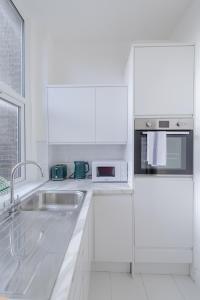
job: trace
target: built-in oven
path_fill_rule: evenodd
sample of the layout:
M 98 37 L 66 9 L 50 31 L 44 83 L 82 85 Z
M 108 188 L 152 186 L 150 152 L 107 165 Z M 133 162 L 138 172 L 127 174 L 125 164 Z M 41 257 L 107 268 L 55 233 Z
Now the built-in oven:
M 134 154 L 134 169 L 135 174 L 139 174 L 154 175 L 158 174 L 163 175 L 193 175 L 193 119 L 149 119 L 135 119 Z M 148 158 L 148 154 L 150 146 L 153 153 L 154 148 L 162 155 L 166 155 L 166 159 L 164 164 L 158 165 L 153 165 Z M 153 134 L 157 135 L 160 134 L 162 139 L 160 148 L 162 146 L 162 142 L 166 149 L 158 149 L 158 139 L 157 144 L 149 145 L 149 136 L 151 139 Z

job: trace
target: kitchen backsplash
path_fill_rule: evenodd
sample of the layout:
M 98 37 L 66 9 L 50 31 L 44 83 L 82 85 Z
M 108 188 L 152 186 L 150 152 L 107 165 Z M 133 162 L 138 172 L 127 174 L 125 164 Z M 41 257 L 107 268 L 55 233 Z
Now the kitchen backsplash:
M 49 168 L 53 165 L 62 163 L 67 164 L 68 168 L 68 176 L 74 172 L 74 161 L 81 160 L 89 162 L 90 168 L 88 175 L 92 174 L 91 173 L 91 165 L 92 161 L 97 160 L 123 160 L 125 156 L 125 146 L 121 145 L 50 145 L 49 148 Z

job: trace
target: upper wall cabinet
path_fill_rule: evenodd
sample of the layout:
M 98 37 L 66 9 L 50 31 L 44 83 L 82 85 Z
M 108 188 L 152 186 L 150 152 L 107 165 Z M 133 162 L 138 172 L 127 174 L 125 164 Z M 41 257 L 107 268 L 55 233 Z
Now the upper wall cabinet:
M 126 143 L 127 139 L 127 113 L 128 115 L 127 108 L 127 89 L 123 87 L 100 87 L 96 89 L 96 143 Z
M 134 82 L 135 90 L 134 92 L 135 96 L 135 115 L 193 115 L 194 83 L 194 46 L 162 46 L 158 47 L 154 46 L 153 47 L 147 46 L 149 47 L 136 47 L 134 55 L 134 74 L 135 78 Z
M 48 112 L 49 134 L 49 143 L 54 144 L 64 144 L 84 143 L 119 144 L 125 144 L 127 140 L 127 87 L 48 87 Z
M 94 142 L 95 138 L 95 88 L 48 88 L 48 112 L 49 134 L 49 143 L 90 143 Z

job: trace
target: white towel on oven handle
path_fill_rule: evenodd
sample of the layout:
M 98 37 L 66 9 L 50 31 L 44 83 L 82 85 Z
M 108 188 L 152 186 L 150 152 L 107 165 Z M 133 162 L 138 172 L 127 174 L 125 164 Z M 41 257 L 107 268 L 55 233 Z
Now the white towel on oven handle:
M 149 131 L 147 134 L 147 160 L 148 164 L 156 167 L 163 166 L 163 167 L 166 166 L 167 162 L 167 135 L 166 131 Z

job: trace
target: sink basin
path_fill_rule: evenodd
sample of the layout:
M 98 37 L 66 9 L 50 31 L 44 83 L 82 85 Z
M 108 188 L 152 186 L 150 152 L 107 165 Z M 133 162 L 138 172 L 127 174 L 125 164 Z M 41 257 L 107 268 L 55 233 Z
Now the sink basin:
M 0 295 L 10 299 L 49 300 L 63 261 L 77 222 L 85 198 L 86 192 L 82 191 L 39 191 L 24 199 L 21 204 L 18 204 L 17 209 L 11 213 L 7 213 L 0 218 Z
M 47 211 L 54 210 L 69 210 L 69 211 L 78 209 L 82 204 L 86 194 L 86 192 L 82 191 L 62 191 L 46 191 L 44 192 L 40 192 L 33 195 L 29 197 L 18 206 L 18 210 L 25 211 L 42 211 L 49 210 Z

